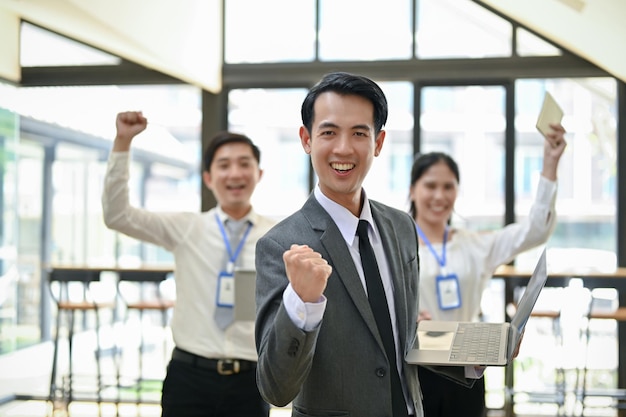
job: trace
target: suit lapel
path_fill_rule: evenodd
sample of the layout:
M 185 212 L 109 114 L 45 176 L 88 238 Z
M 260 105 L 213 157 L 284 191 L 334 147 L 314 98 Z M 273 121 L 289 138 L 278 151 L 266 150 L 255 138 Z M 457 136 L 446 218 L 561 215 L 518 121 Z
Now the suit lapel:
M 333 267 L 333 275 L 337 277 L 342 283 L 357 309 L 383 350 L 383 345 L 376 326 L 376 322 L 370 307 L 364 288 L 353 261 L 352 256 L 340 231 L 330 216 L 311 194 L 311 195 L 303 207 L 303 212 L 309 221 L 313 229 L 321 233 L 320 241 L 326 252 L 323 255 Z

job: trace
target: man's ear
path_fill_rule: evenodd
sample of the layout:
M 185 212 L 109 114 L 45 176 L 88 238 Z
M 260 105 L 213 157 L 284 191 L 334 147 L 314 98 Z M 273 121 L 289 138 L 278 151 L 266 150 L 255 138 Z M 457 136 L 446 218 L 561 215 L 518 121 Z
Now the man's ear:
M 299 133 L 301 141 L 302 146 L 306 153 L 309 154 L 311 153 L 311 145 L 310 147 L 311 138 L 307 128 L 305 126 L 301 126 L 299 130 Z
M 375 156 L 377 157 L 380 153 L 386 136 L 386 132 L 385 130 L 381 130 L 378 134 L 375 140 L 375 144 L 374 155 Z
M 207 171 L 203 171 L 202 174 L 202 179 L 206 187 L 210 190 L 212 190 L 212 179 L 211 174 Z

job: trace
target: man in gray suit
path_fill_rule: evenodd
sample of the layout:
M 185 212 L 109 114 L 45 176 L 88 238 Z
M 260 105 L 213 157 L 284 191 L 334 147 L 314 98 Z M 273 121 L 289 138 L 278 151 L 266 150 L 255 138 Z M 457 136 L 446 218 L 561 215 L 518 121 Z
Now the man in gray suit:
M 380 87 L 366 77 L 345 73 L 330 73 L 310 90 L 302 105 L 302 126 L 299 133 L 304 150 L 310 157 L 320 182 L 302 208 L 278 224 L 259 240 L 256 247 L 257 293 L 256 341 L 258 354 L 257 383 L 264 400 L 281 407 L 292 402 L 292 416 L 423 416 L 417 367 L 404 362 L 405 354 L 415 341 L 418 306 L 418 239 L 413 221 L 407 213 L 368 199 L 362 185 L 374 159 L 381 151 L 385 137 L 384 127 L 387 117 L 387 101 Z M 375 258 L 378 280 L 387 318 L 379 321 L 376 308 L 369 306 L 374 293 L 368 275 L 370 258 Z M 479 370 L 450 367 L 436 370 L 468 386 L 483 373 Z M 360 243 L 369 239 L 374 254 L 362 262 Z M 368 222 L 358 230 L 363 238 L 357 236 L 357 224 Z M 385 346 L 385 332 L 393 341 Z

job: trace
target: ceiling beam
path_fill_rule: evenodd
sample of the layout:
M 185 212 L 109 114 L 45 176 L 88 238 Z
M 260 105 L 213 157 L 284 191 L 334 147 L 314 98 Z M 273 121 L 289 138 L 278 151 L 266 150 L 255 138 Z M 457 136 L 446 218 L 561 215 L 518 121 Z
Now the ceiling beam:
M 270 64 L 223 64 L 223 85 L 229 89 L 233 88 L 287 86 L 311 86 L 320 79 L 323 74 L 335 71 L 342 71 L 358 73 L 380 81 L 408 80 L 413 81 L 428 82 L 445 81 L 452 84 L 455 80 L 461 80 L 465 83 L 473 80 L 480 83 L 496 80 L 526 78 L 602 77 L 611 75 L 589 62 L 570 53 L 560 56 L 538 57 L 522 57 L 518 56 L 498 58 L 425 60 L 353 62 L 315 62 L 305 65 L 298 63 Z
M 91 66 L 66 66 L 44 67 L 22 67 L 22 75 L 19 85 L 23 87 L 66 86 L 124 85 L 153 84 L 182 84 L 182 81 L 169 75 L 128 62 L 124 62 L 119 65 Z

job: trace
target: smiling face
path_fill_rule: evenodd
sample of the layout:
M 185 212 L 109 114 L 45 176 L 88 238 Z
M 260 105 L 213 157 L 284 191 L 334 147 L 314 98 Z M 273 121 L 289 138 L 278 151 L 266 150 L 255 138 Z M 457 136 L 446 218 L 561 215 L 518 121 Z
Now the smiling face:
M 238 219 L 246 215 L 251 208 L 250 198 L 261 177 L 262 173 L 249 145 L 245 143 L 232 142 L 220 146 L 216 151 L 209 170 L 203 173 L 203 179 L 206 185 L 214 194 L 218 203 L 224 212 L 233 218 Z
M 416 211 L 416 221 L 421 225 L 428 225 L 433 228 L 440 228 L 445 227 L 453 211 L 458 192 L 458 181 L 456 175 L 444 161 L 439 161 L 428 168 L 410 188 L 410 198 L 415 205 Z
M 300 128 L 301 143 L 306 153 L 310 154 L 314 169 L 319 179 L 319 186 L 324 195 L 345 207 L 358 217 L 360 213 L 361 195 L 362 184 L 371 166 L 374 157 L 380 153 L 386 133 L 382 131 L 376 135 L 374 125 L 374 109 L 371 101 L 356 95 L 341 95 L 334 92 L 326 92 L 319 95 L 314 104 L 314 116 L 310 133 L 304 126 Z

